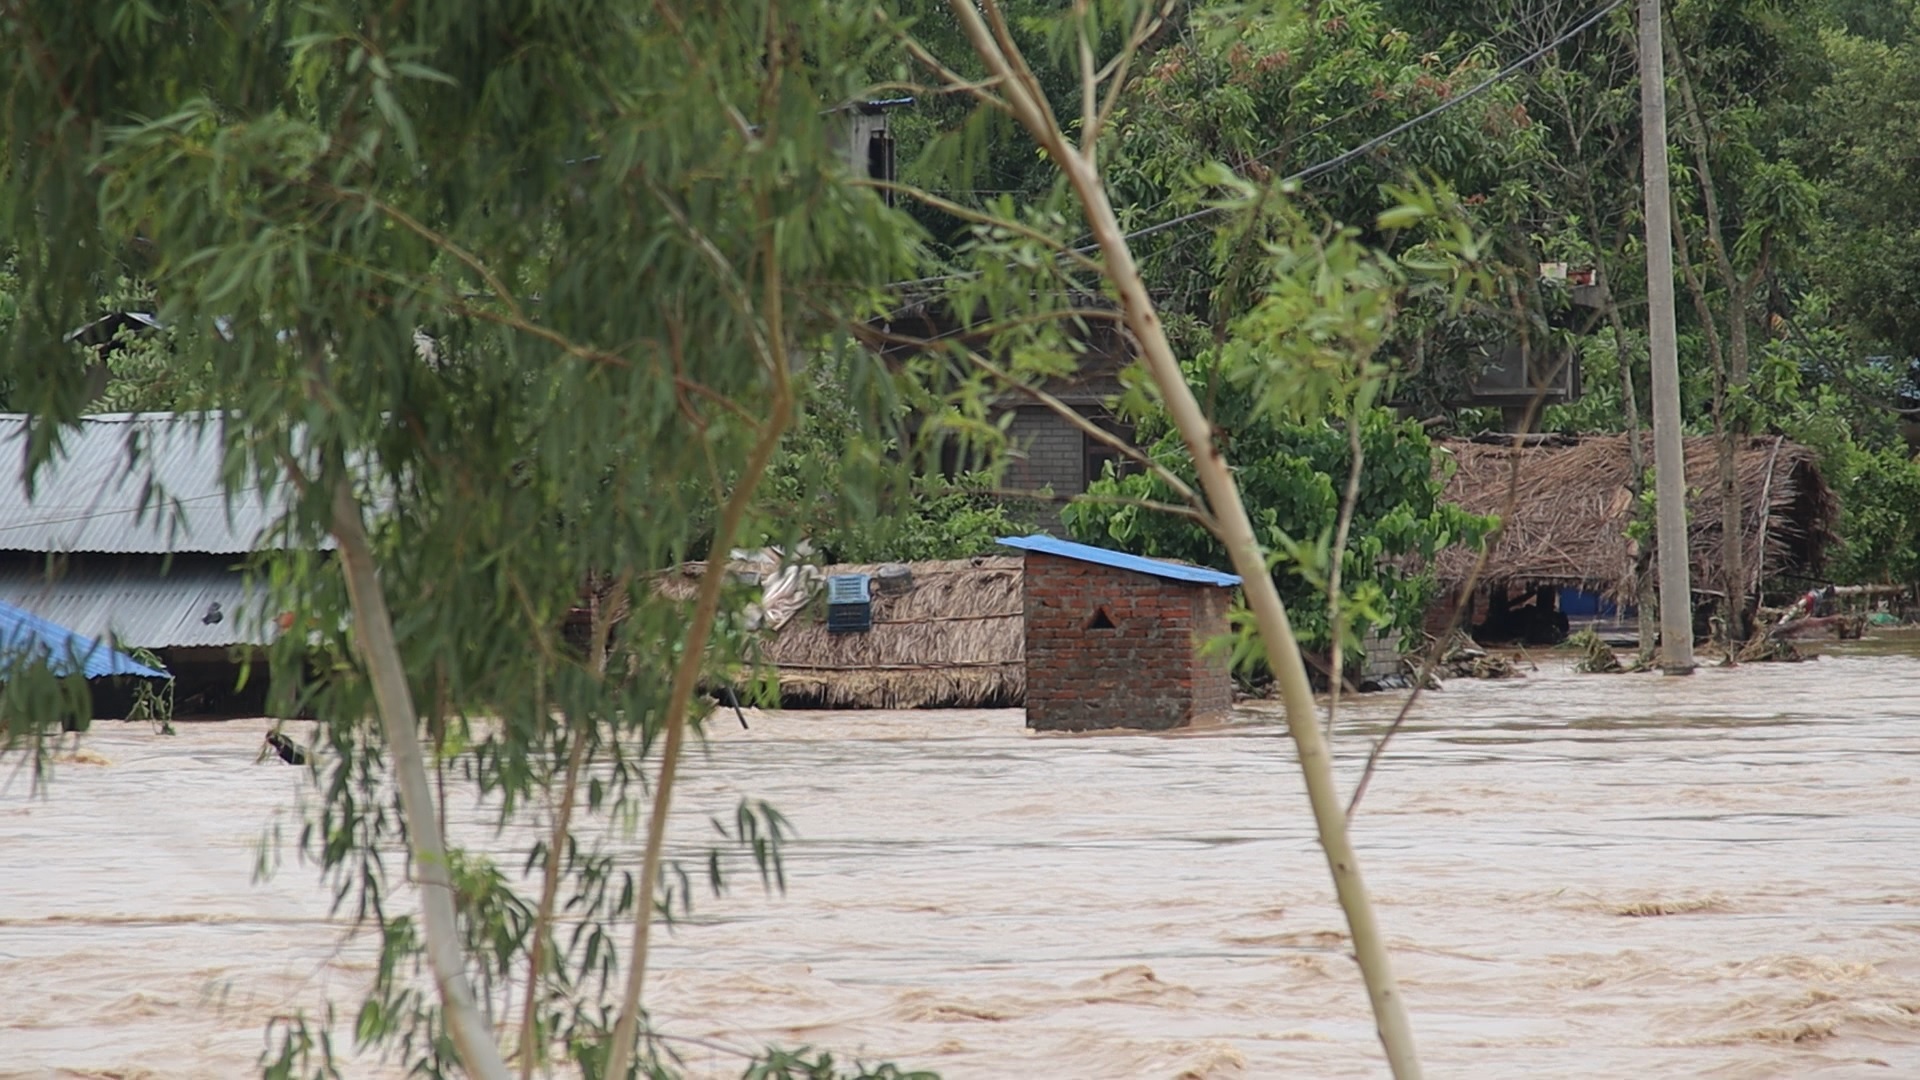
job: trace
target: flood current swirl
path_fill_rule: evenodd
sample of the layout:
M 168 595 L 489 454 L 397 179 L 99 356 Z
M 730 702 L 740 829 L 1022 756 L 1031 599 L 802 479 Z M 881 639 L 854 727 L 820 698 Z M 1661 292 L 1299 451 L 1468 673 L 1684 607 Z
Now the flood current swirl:
M 1284 729 L 1273 711 L 1255 704 L 1221 727 L 1168 735 L 1041 736 L 1025 732 L 1019 711 L 751 715 L 751 730 L 720 722 L 684 770 L 673 843 L 691 856 L 741 796 L 767 799 L 793 822 L 785 895 L 765 895 L 751 876 L 659 938 L 648 1004 L 697 1077 L 739 1075 L 738 1050 L 803 1043 L 968 1078 L 1378 1077 L 1385 1072 Z M 1558 656 L 1511 682 L 1456 681 L 1422 699 L 1356 817 L 1355 837 L 1431 1077 L 1920 1077 L 1920 641 L 1894 637 L 1852 644 L 1814 662 L 1703 670 L 1691 678 L 1573 675 Z M 333 1002 L 350 1018 L 370 974 L 371 946 L 334 923 L 313 870 L 290 860 L 267 882 L 251 880 L 261 838 L 275 824 L 296 833 L 304 772 L 257 759 L 264 721 L 185 725 L 169 740 L 140 725 L 100 724 L 40 797 L 11 771 L 0 794 L 0 1078 L 247 1076 L 268 1018 Z M 1335 746 L 1344 790 L 1401 695 L 1343 702 Z M 520 864 L 527 833 L 493 836 L 485 807 L 452 807 L 453 838 Z M 363 1059 L 347 1076 L 388 1076 L 391 1065 Z

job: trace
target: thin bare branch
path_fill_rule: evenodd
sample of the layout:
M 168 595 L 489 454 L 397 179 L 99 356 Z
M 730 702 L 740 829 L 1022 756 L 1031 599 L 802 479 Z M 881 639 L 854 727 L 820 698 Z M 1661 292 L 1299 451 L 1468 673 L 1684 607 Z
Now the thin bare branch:
M 1177 6 L 1178 0 L 1166 0 L 1158 10 L 1144 7 L 1123 49 L 1103 68 L 1098 77 L 1102 80 L 1109 80 L 1104 101 L 1092 123 L 1094 138 L 1104 131 L 1118 106 L 1121 95 L 1127 84 L 1133 59 L 1138 52 L 1161 28 Z
M 504 281 L 481 259 L 446 236 L 429 227 L 398 208 L 368 193 L 320 182 L 317 186 L 341 198 L 362 203 L 456 259 L 481 278 L 499 301 L 506 306 L 516 322 L 532 325 Z
M 1056 505 L 1073 504 L 1106 505 L 1135 507 L 1185 518 L 1205 527 L 1211 527 L 1213 520 L 1205 512 L 1192 507 L 1146 499 L 1079 493 L 1068 495 L 1059 495 L 1045 489 L 1027 489 L 996 486 L 981 489 L 983 493 L 999 497 Z
M 571 741 L 559 800 L 554 810 L 554 822 L 548 841 L 541 892 L 528 953 L 528 974 L 519 1048 L 521 1080 L 529 1080 L 545 1053 L 539 1042 L 537 1022 L 545 944 L 551 936 L 564 849 L 569 839 L 572 813 L 577 799 L 578 782 L 587 761 L 593 717 L 583 717 L 584 725 L 568 724 Z M 632 572 L 623 572 L 603 602 L 597 590 L 590 601 L 592 612 L 589 664 L 596 681 L 604 681 L 608 663 L 612 627 L 625 612 Z
M 896 41 L 919 63 L 935 74 L 944 85 L 945 92 L 964 93 L 999 111 L 1011 111 L 1007 101 L 991 91 L 1003 81 L 998 75 L 982 80 L 973 80 L 959 74 L 943 63 L 910 35 L 890 20 L 882 8 L 874 7 L 875 18 L 894 35 Z
M 1393 737 L 1401 730 L 1430 682 L 1460 623 L 1466 608 L 1465 600 L 1473 595 L 1517 505 L 1520 461 L 1520 440 L 1514 442 L 1515 453 L 1510 462 L 1507 496 L 1495 527 L 1487 536 L 1471 570 L 1459 591 L 1460 602 L 1456 603 L 1445 628 L 1429 647 L 1415 676 L 1411 693 L 1393 720 L 1375 742 L 1346 807 L 1345 816 L 1352 820 Z M 1545 401 L 1546 389 L 1558 375 L 1557 370 L 1529 402 L 1522 427 L 1529 427 Z
M 1350 467 L 1337 520 L 1336 531 L 1330 556 L 1331 563 L 1327 588 L 1329 625 L 1331 639 L 1328 665 L 1329 699 L 1325 733 L 1330 740 L 1333 736 L 1340 694 L 1345 680 L 1342 625 L 1340 615 L 1343 558 L 1358 497 L 1364 457 L 1358 415 L 1348 417 L 1347 426 L 1350 455 Z
M 1052 109 L 1050 99 L 1025 60 L 997 0 L 978 0 L 980 9 L 985 15 L 1002 55 L 1008 62 L 1008 70 L 1004 73 L 1020 83 L 1024 90 L 1030 107 L 1039 108 L 1049 128 L 1056 132 L 1064 145 L 1065 139 L 1064 132 Z
M 896 182 L 855 177 L 854 185 L 904 194 L 927 205 L 964 220 L 991 227 L 1005 229 L 1038 243 L 1085 270 L 1095 274 L 1104 272 L 1098 261 L 1071 247 L 1065 242 L 1024 223 L 1004 218 L 952 201 L 915 186 Z
M 1093 46 L 1089 0 L 1074 0 L 1074 14 L 1077 22 L 1076 33 L 1081 86 L 1081 136 L 1080 155 L 1089 166 L 1097 166 L 1097 144 L 1099 133 L 1099 79 Z
M 676 665 L 663 720 L 665 733 L 645 845 L 628 975 L 603 1076 L 624 1077 L 633 1052 L 655 913 L 654 894 L 660 873 L 665 833 L 687 725 L 687 712 L 701 673 L 725 578 L 724 559 L 793 416 L 794 402 L 787 357 L 765 342 L 785 342 L 783 281 L 774 228 L 762 228 L 762 246 L 757 258 L 763 288 L 759 312 L 766 322 L 755 331 L 773 385 L 767 418 L 715 526 L 709 556 L 709 571 L 702 576 L 681 656 Z M 762 223 L 773 220 L 764 194 L 757 209 Z
M 1016 116 L 1051 157 L 1074 190 L 1108 268 L 1108 279 L 1119 295 L 1129 328 L 1140 344 L 1146 368 L 1158 386 L 1174 425 L 1188 446 L 1217 524 L 1216 534 L 1227 549 L 1261 629 L 1263 645 L 1287 704 L 1288 722 L 1330 875 L 1347 921 L 1386 1057 L 1396 1080 L 1417 1080 L 1421 1072 L 1406 1011 L 1348 832 L 1298 644 L 1240 494 L 1208 420 L 1186 382 L 1098 171 L 1073 150 L 1041 99 L 1017 80 L 1017 53 L 995 38 L 972 0 L 948 0 L 970 42 L 990 70 L 1009 78 L 1008 95 Z M 987 18 L 1000 19 L 994 0 L 979 0 Z
M 694 224 L 684 210 L 650 178 L 643 177 L 643 183 L 656 200 L 682 230 L 697 251 L 713 266 L 725 292 L 743 318 L 755 346 L 763 361 L 770 364 L 776 362 L 775 353 L 765 328 L 757 321 L 755 306 L 739 273 L 727 256 Z M 776 360 L 784 367 L 784 357 Z

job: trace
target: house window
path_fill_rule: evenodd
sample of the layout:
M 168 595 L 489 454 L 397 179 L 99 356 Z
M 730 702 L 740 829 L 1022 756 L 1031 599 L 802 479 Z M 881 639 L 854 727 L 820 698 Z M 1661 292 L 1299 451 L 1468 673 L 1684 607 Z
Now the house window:
M 867 172 L 870 179 L 887 183 L 895 182 L 896 176 L 895 141 L 886 127 L 882 126 L 870 134 L 867 147 Z M 895 206 L 895 192 L 888 187 L 879 192 L 888 206 Z
M 1083 432 L 1083 480 L 1082 489 L 1105 476 L 1110 465 L 1116 476 L 1124 476 L 1140 470 L 1140 466 L 1124 456 L 1112 444 Z M 1133 425 L 1103 411 L 1097 414 L 1089 414 L 1088 418 L 1105 431 L 1120 438 L 1130 445 L 1134 443 L 1135 433 Z

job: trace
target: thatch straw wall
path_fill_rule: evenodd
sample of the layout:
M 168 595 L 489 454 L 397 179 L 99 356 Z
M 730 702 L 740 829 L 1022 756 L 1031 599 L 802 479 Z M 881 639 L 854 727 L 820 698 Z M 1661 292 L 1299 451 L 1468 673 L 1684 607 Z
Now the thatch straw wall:
M 1439 441 L 1457 467 L 1446 483 L 1446 499 L 1476 513 L 1502 516 L 1514 487 L 1513 510 L 1480 578 L 1482 584 L 1575 586 L 1623 599 L 1632 596 L 1632 565 L 1638 549 L 1624 531 L 1635 514 L 1628 485 L 1632 470 L 1625 436 L 1598 436 L 1525 447 L 1460 440 Z M 1770 436 L 1751 439 L 1736 452 L 1736 478 L 1744 493 L 1743 541 L 1748 592 L 1752 592 L 1764 578 L 1782 573 L 1818 574 L 1838 516 L 1838 502 L 1820 474 L 1812 449 Z M 1696 591 L 1717 592 L 1722 588 L 1722 504 L 1714 439 L 1701 437 L 1685 440 L 1692 581 Z M 1436 569 L 1443 586 L 1461 588 L 1474 567 L 1477 553 L 1453 548 L 1440 555 Z M 1642 442 L 1648 464 L 1654 458 L 1650 435 Z
M 831 634 L 826 629 L 824 598 L 816 598 L 762 648 L 762 657 L 777 668 L 783 706 L 798 707 L 861 708 L 990 707 L 1018 706 L 1025 697 L 1023 563 L 1019 557 L 993 556 L 962 560 L 912 563 L 913 588 L 897 597 L 872 592 L 873 627 L 865 633 Z M 879 565 L 839 565 L 822 568 L 825 574 L 875 574 Z

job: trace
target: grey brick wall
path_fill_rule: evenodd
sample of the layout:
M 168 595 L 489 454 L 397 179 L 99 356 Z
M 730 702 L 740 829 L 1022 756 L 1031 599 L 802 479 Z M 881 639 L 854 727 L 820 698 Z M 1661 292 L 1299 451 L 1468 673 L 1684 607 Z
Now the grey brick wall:
M 1370 633 L 1365 643 L 1366 656 L 1361 674 L 1363 678 L 1376 678 L 1401 673 L 1401 656 L 1396 639 L 1389 638 L 1384 631 L 1376 629 Z
M 1009 437 L 1016 452 L 1008 471 L 1008 486 L 1025 490 L 1050 488 L 1055 495 L 1073 495 L 1085 490 L 1083 434 L 1045 407 L 1017 407 L 1009 429 Z

